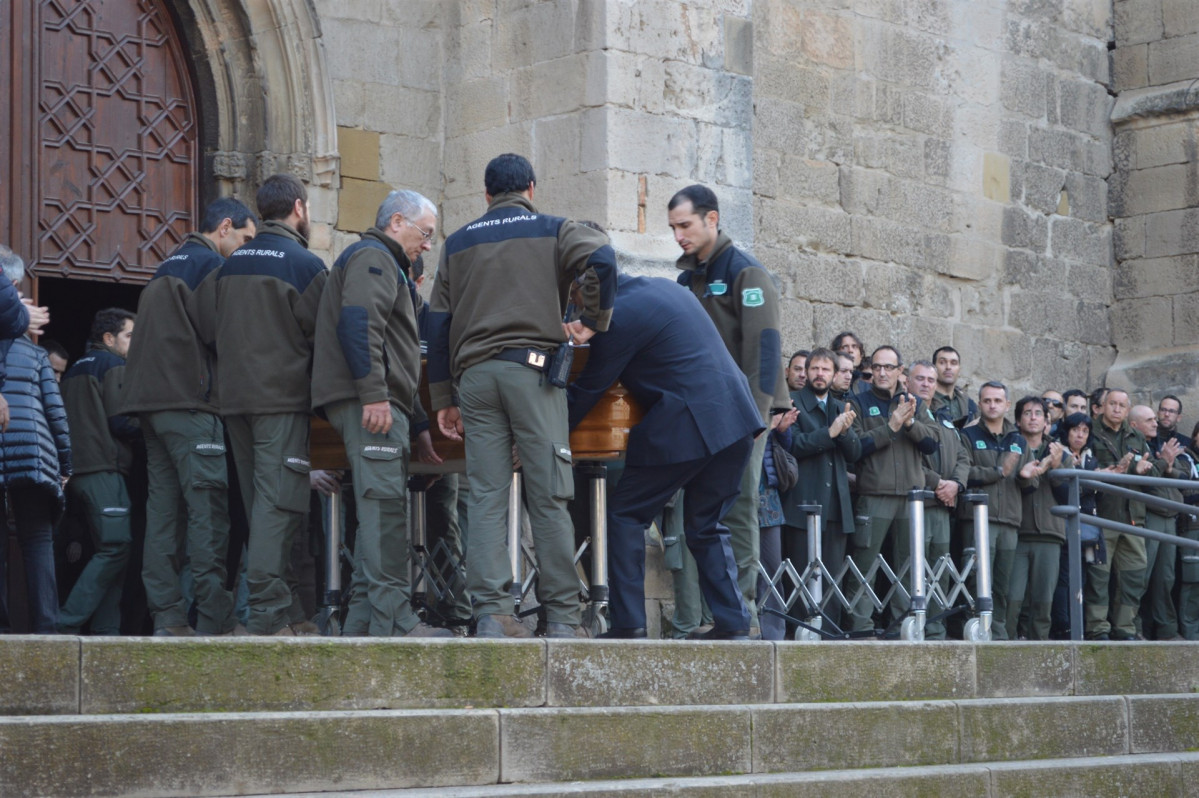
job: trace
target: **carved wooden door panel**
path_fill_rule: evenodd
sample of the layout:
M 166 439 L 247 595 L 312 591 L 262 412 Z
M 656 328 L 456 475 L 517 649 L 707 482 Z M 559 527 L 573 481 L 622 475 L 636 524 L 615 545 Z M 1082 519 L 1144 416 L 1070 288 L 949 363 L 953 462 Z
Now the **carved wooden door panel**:
M 11 13 L 9 40 L 25 51 L 19 65 L 34 74 L 10 82 L 14 110 L 23 109 L 12 147 L 21 151 L 18 167 L 27 170 L 28 219 L 10 234 L 38 276 L 144 282 L 194 225 L 197 203 L 198 124 L 184 49 L 162 0 L 39 0 Z

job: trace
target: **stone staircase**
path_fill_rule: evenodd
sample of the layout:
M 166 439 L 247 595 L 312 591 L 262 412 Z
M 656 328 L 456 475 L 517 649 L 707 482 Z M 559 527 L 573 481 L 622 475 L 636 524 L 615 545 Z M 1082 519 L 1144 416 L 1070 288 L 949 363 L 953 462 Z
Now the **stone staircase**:
M 639 641 L 383 641 L 319 639 L 133 639 L 0 637 L 0 796 L 207 796 L 364 791 L 407 796 L 626 795 L 747 796 L 1199 796 L 1199 645 L 1191 643 L 829 643 L 698 643 Z

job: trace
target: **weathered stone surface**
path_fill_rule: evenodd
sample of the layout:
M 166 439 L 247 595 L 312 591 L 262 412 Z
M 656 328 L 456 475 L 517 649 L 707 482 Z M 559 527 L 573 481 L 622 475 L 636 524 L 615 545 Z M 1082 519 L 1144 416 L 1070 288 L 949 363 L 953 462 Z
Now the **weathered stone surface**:
M 1137 216 L 1156 212 L 1190 208 L 1193 200 L 1188 195 L 1188 176 L 1193 167 L 1189 164 L 1178 163 L 1132 171 L 1118 181 L 1113 179 L 1113 190 L 1110 209 L 1113 216 Z
M 1199 207 L 1183 210 L 1177 210 L 1145 215 L 1145 255 L 1149 257 L 1158 257 L 1199 252 Z
M 81 706 L 84 713 L 327 710 L 484 706 L 538 706 L 545 702 L 545 645 L 543 641 L 498 644 L 481 641 L 346 641 L 342 640 L 222 641 L 196 639 L 126 640 L 84 639 L 82 659 Z
M 1199 33 L 1199 14 L 1196 14 L 1193 0 L 1161 0 L 1163 24 L 1164 30 L 1169 32 L 1170 36 L 1180 36 L 1192 33 Z
M 1148 68 L 1150 85 L 1163 85 L 1175 82 L 1190 80 L 1199 72 L 1199 33 L 1151 42 L 1148 46 Z
M 996 763 L 990 767 L 992 789 L 996 795 L 1024 795 L 1087 796 L 1091 798 L 1116 798 L 1120 796 L 1182 796 L 1191 788 L 1179 769 L 1182 763 L 1163 757 L 1118 757 L 1110 759 L 1091 760 L 1083 759 L 1056 760 L 1039 764 L 1034 762 Z
M 500 777 L 501 781 L 563 781 L 620 777 L 633 774 L 678 775 L 712 775 L 752 771 L 750 709 L 673 708 L 512 710 L 502 712 L 500 742 L 501 758 Z
M 27 636 L 1 636 L 0 641 L 0 673 L 4 674 L 4 689 L 0 691 L 0 716 L 10 715 L 70 714 L 79 711 L 79 639 L 73 637 Z
M 1127 753 L 1127 721 L 1123 699 L 1118 697 L 1090 699 L 1041 697 L 1033 699 L 999 699 L 960 703 L 962 733 L 961 756 L 963 761 L 1038 759 L 1068 756 L 1094 756 Z
M 777 653 L 778 681 L 776 694 L 778 702 L 808 702 L 969 698 L 974 695 L 973 647 L 966 645 L 913 646 L 891 643 L 846 643 L 830 646 L 813 646 L 798 644 L 779 645 Z M 866 337 L 868 344 L 881 339 Z M 830 339 L 838 330 L 833 330 L 826 336 Z
M 1194 122 L 1188 124 L 1163 124 L 1134 130 L 1130 132 L 1135 150 L 1135 167 L 1142 170 L 1165 165 L 1186 163 L 1190 158 L 1187 143 L 1195 137 Z
M 1171 346 L 1174 340 L 1173 327 L 1173 310 L 1171 297 L 1150 297 L 1132 302 L 1124 301 L 1115 303 L 1111 309 L 1110 320 L 1113 337 L 1112 341 L 1118 348 L 1149 347 L 1154 348 Z
M 548 645 L 548 706 L 700 705 L 769 703 L 773 700 L 774 680 L 774 647 L 757 643 L 720 645 L 682 642 L 653 642 L 635 644 L 594 642 L 555 643 Z
M 1112 76 L 1116 90 L 1126 90 L 1142 88 L 1148 85 L 1149 81 L 1148 68 L 1148 44 L 1142 44 L 1119 47 L 1112 54 Z
M 1151 296 L 1170 296 L 1199 291 L 1199 253 L 1165 258 L 1135 260 L 1119 264 L 1114 276 L 1114 294 L 1117 299 L 1133 299 Z
M 1036 695 L 1052 696 L 1071 695 L 1074 687 L 1073 668 L 1074 664 L 1073 649 L 1069 644 L 1049 643 L 1032 643 L 1018 646 L 977 646 L 975 652 L 977 675 L 976 695 L 981 698 L 999 698 Z
M 1114 21 L 1117 45 L 1121 46 L 1156 41 L 1162 38 L 1163 26 L 1161 0 L 1124 0 L 1115 4 L 1115 14 Z
M 1133 696 L 1128 699 L 1131 753 L 1142 753 L 1188 751 L 1193 750 L 1199 737 L 1199 694 L 1166 696 Z
M 212 714 L 147 718 L 136 716 L 46 720 L 0 717 L 0 793 L 9 796 L 66 795 L 129 795 L 200 796 L 274 792 L 283 783 L 293 792 L 494 783 L 498 775 L 499 716 L 493 711 L 384 711 L 367 713 Z M 10 756 L 11 751 L 38 751 L 38 756 Z M 444 741 L 456 741 L 451 755 Z
M 952 702 L 923 702 L 901 703 L 880 702 L 876 704 L 814 705 L 788 705 L 753 709 L 754 749 L 753 772 L 775 772 L 823 769 L 927 765 L 956 761 L 958 740 L 957 709 Z

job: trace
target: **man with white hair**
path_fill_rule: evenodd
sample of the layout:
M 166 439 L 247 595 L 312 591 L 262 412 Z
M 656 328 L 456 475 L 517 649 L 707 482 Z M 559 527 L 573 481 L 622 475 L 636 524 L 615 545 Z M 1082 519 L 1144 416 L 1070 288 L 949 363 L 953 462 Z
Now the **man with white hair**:
M 353 635 L 427 637 L 452 636 L 449 631 L 422 624 L 412 609 L 407 511 L 407 469 L 411 415 L 420 407 L 415 399 L 420 377 L 420 336 L 417 322 L 415 286 L 408 277 L 412 261 L 431 247 L 438 215 L 432 202 L 415 191 L 399 190 L 390 192 L 379 207 L 375 225 L 341 254 L 331 269 L 317 314 L 312 387 L 313 408 L 322 412 L 342 437 L 352 472 L 359 526 L 356 541 L 353 597 L 343 633 Z
M 6 278 L 0 282 L 0 384 L 4 377 L 4 359 L 11 341 L 25 333 L 37 334 L 43 326 L 49 323 L 49 313 L 47 308 L 34 306 L 31 300 L 22 299 L 16 285 L 24 278 L 25 266 L 23 259 L 6 246 L 0 245 L 0 268 Z M 7 427 L 9 416 L 8 403 L 0 395 L 0 431 Z

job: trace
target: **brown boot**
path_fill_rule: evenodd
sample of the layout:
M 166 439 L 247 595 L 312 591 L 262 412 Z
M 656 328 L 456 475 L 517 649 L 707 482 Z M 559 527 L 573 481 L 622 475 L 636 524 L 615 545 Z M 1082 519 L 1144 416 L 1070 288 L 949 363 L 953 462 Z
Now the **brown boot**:
M 513 615 L 486 615 L 479 618 L 476 631 L 476 638 L 531 638 L 534 634 Z
M 419 622 L 418 624 L 406 633 L 403 637 L 408 638 L 451 638 L 455 636 L 449 629 L 434 627 L 423 622 Z

